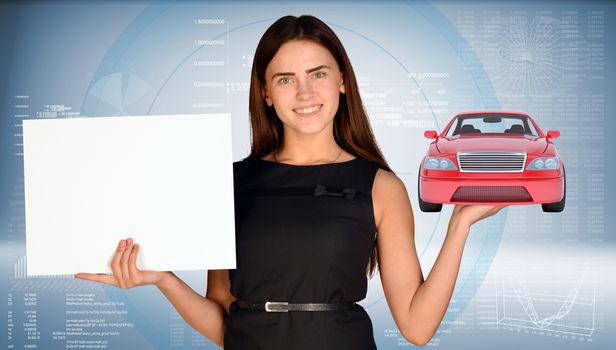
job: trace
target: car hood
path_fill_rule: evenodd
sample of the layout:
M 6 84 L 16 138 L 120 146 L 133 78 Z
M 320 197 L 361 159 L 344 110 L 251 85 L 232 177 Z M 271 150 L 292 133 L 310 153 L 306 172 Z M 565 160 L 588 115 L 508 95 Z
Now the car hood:
M 486 135 L 476 136 L 461 135 L 450 138 L 441 138 L 435 143 L 440 153 L 455 154 L 460 151 L 481 150 L 503 150 L 522 151 L 528 153 L 543 153 L 546 149 L 548 144 L 545 138 L 523 135 L 500 135 L 490 136 Z

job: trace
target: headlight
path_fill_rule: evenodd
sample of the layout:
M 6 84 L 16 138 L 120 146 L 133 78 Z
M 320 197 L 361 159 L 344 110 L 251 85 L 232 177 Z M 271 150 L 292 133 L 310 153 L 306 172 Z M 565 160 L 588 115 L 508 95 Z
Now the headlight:
M 457 168 L 453 162 L 449 159 L 448 158 L 434 157 L 426 157 L 424 164 L 424 168 L 430 170 L 457 170 Z
M 542 157 L 534 159 L 528 166 L 526 170 L 556 170 L 560 168 L 560 159 L 557 157 Z

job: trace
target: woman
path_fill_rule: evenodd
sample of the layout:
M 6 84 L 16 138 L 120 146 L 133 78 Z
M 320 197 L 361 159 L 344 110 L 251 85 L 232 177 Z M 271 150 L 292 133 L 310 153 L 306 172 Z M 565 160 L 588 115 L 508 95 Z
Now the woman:
M 415 248 L 412 209 L 403 183 L 389 168 L 376 144 L 360 99 L 356 78 L 343 46 L 332 30 L 313 16 L 288 16 L 277 20 L 265 33 L 257 46 L 252 69 L 249 107 L 252 130 L 252 150 L 247 158 L 234 164 L 237 270 L 208 271 L 207 297 L 199 295 L 171 272 L 140 271 L 135 264 L 140 247 L 130 239 L 120 241 L 111 264 L 113 275 L 79 274 L 75 277 L 127 288 L 149 284 L 155 284 L 191 326 L 217 344 L 228 349 L 376 349 L 371 322 L 365 310 L 355 303 L 365 298 L 367 283 L 366 273 L 371 276 L 378 266 L 386 300 L 401 334 L 411 343 L 422 346 L 431 339 L 443 318 L 453 291 L 466 238 L 472 224 L 497 213 L 502 207 L 455 206 L 442 249 L 428 278 L 424 281 Z

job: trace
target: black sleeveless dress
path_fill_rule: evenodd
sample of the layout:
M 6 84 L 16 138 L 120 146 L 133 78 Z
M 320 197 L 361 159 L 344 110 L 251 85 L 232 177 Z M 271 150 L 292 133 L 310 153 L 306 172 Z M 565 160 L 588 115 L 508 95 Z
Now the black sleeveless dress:
M 367 290 L 366 268 L 375 240 L 376 229 L 371 196 L 372 184 L 379 165 L 361 158 L 339 163 L 299 166 L 267 161 L 254 157 L 250 157 L 234 164 L 236 239 L 237 269 L 229 271 L 231 292 L 237 299 L 256 302 L 277 301 L 308 303 L 357 302 L 365 298 Z M 230 308 L 224 339 L 224 349 L 229 350 L 282 349 L 286 350 L 317 349 L 345 350 L 376 349 L 371 320 L 360 304 L 347 311 L 320 311 L 268 312 L 239 308 L 234 302 Z

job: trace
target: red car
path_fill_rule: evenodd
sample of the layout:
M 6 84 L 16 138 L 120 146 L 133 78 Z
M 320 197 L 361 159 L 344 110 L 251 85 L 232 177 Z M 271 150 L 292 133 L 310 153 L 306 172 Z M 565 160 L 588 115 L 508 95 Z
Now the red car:
M 459 113 L 449 122 L 439 136 L 435 130 L 429 130 L 424 133 L 425 138 L 434 139 L 420 165 L 418 179 L 418 197 L 420 209 L 425 212 L 440 212 L 443 204 L 481 204 L 486 205 L 541 204 L 544 212 L 562 212 L 565 206 L 566 186 L 564 165 L 552 140 L 560 136 L 560 131 L 550 130 L 545 135 L 536 123 L 528 114 L 517 112 L 493 111 Z

